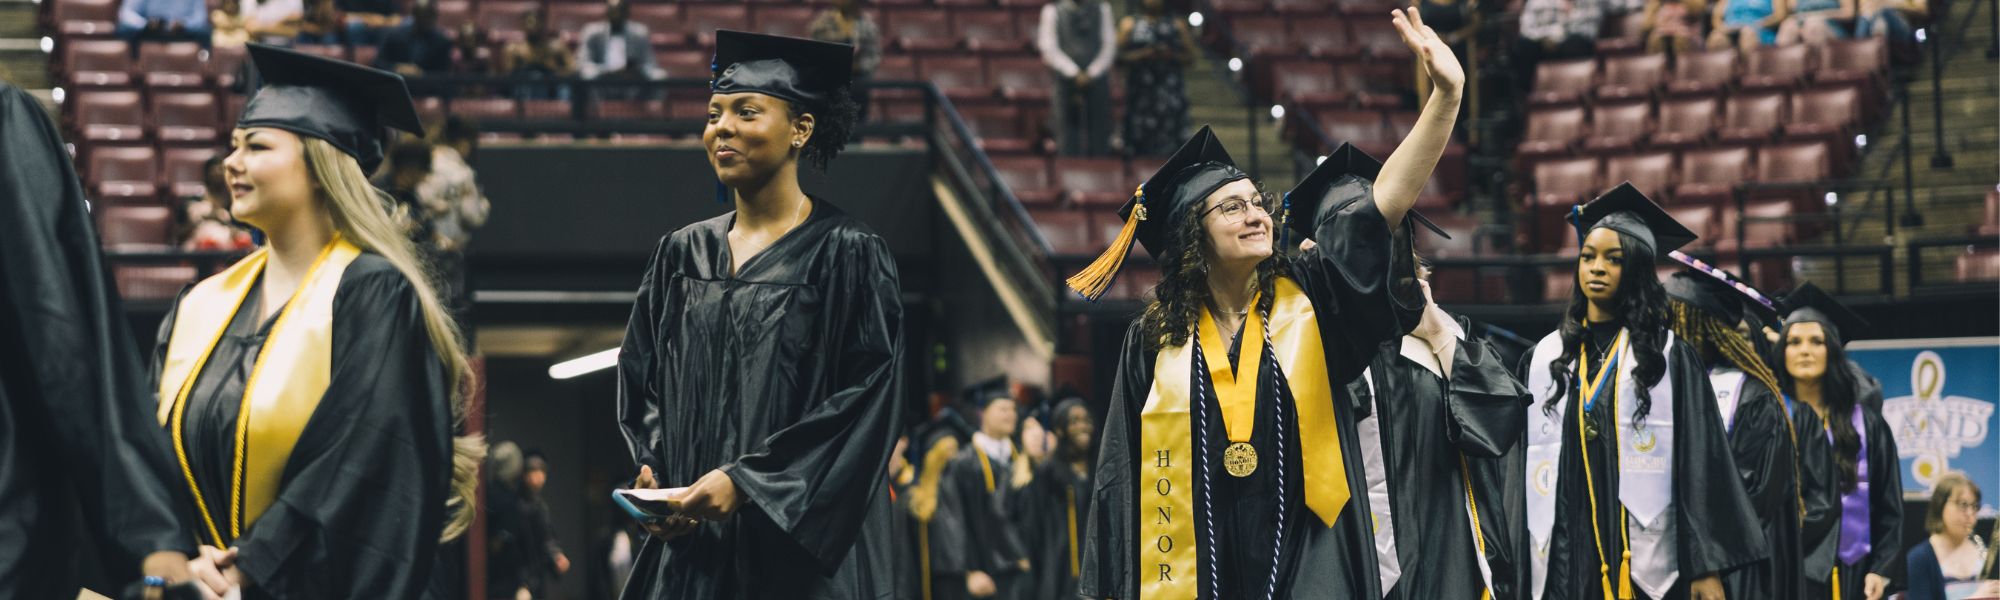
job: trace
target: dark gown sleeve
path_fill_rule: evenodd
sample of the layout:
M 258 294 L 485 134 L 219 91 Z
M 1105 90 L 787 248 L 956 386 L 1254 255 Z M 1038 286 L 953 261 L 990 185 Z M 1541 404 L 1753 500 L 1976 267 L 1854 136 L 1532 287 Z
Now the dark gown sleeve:
M 872 502 L 887 500 L 878 496 L 896 436 L 901 401 L 899 369 L 902 335 L 901 289 L 892 256 L 882 239 L 871 234 L 844 231 L 831 234 L 848 236 L 827 259 L 832 272 L 823 280 L 828 319 L 823 339 L 835 358 L 829 361 L 830 373 L 823 374 L 831 394 L 809 405 L 804 416 L 772 434 L 733 463 L 720 467 L 750 502 L 820 562 L 823 572 L 834 572 L 854 544 Z M 815 382 L 803 382 L 796 389 L 823 389 Z
M 1731 428 L 1728 434 L 1738 478 L 1758 515 L 1789 515 L 1793 513 L 1785 505 L 1797 502 L 1791 482 L 1782 475 L 1792 472 L 1792 457 L 1784 451 L 1783 436 L 1790 436 L 1783 421 L 1782 407 L 1764 384 L 1746 377 Z
M 255 587 L 281 598 L 416 598 L 425 591 L 448 512 L 446 503 L 452 471 L 452 417 L 447 373 L 429 341 L 416 292 L 400 272 L 386 266 L 357 273 L 371 256 L 363 255 L 344 276 L 333 305 L 332 372 L 324 397 L 305 427 L 286 466 L 277 499 L 238 539 L 239 566 Z
M 933 513 L 931 543 L 936 550 L 936 561 L 933 565 L 933 572 L 961 575 L 970 570 L 981 570 L 981 566 L 974 564 L 975 551 L 970 520 L 977 517 L 969 504 L 971 491 L 964 489 L 966 482 L 965 462 L 960 454 L 947 463 L 940 480 L 937 510 Z
M 657 474 L 662 466 L 654 451 L 662 445 L 658 401 L 665 385 L 658 346 L 669 293 L 665 288 L 671 279 L 663 270 L 669 263 L 669 254 L 675 247 L 673 234 L 661 239 L 638 288 L 633 310 L 618 356 L 617 416 L 619 425 L 635 465 L 650 466 Z
M 1397 338 L 1416 326 L 1424 303 L 1415 276 L 1409 220 L 1392 228 L 1377 208 L 1372 195 L 1372 184 L 1349 178 L 1324 196 L 1313 229 L 1316 246 L 1290 259 L 1290 271 L 1311 300 L 1321 332 L 1331 385 L 1344 385 L 1354 380 L 1378 353 L 1382 342 Z
M 1090 598 L 1136 598 L 1136 489 L 1133 485 L 1139 442 L 1139 416 L 1151 389 L 1152 354 L 1145 351 L 1141 326 L 1135 319 L 1125 335 L 1106 418 L 1091 498 L 1085 536 L 1079 542 L 1083 556 L 1079 593 Z
M 15 545 L 35 542 L 30 532 L 48 529 L 45 520 L 67 508 L 45 507 L 39 514 L 32 505 L 53 496 L 41 487 L 60 480 L 71 486 L 72 497 L 112 579 L 136 579 L 140 558 L 155 551 L 193 552 L 192 534 L 181 527 L 167 477 L 177 475 L 163 434 L 154 420 L 156 404 L 121 303 L 102 258 L 97 233 L 71 161 L 63 154 L 61 139 L 40 103 L 18 88 L 0 82 L 0 210 L 0 354 L 10 358 L 0 369 L 0 597 L 15 589 L 15 577 L 60 577 L 36 568 L 47 560 L 70 562 L 70 553 L 51 548 L 23 550 L 45 558 L 13 554 Z
M 1824 584 L 1829 582 L 1835 559 L 1838 523 L 1840 514 L 1838 480 L 1830 443 L 1823 425 L 1816 412 L 1803 403 L 1793 402 L 1791 407 L 1793 424 L 1798 434 L 1798 485 L 1804 512 L 1801 519 L 1800 540 L 1802 569 L 1808 580 Z
M 1446 432 L 1448 440 L 1469 457 L 1498 458 L 1518 444 L 1525 428 L 1525 409 L 1533 399 L 1523 384 L 1517 380 L 1503 363 L 1502 355 L 1484 340 L 1475 337 L 1460 341 L 1452 358 L 1453 364 L 1448 387 Z M 1470 329 L 1461 319 L 1461 328 Z
M 1903 495 L 1899 453 L 1892 431 L 1879 412 L 1858 405 L 1857 410 L 1863 410 L 1863 420 L 1867 435 L 1870 487 L 1870 529 L 1871 535 L 1870 572 L 1891 579 L 1891 591 L 1902 585 L 1903 569 L 1905 565 L 1903 527 Z
M 1909 600 L 1945 600 L 1944 580 L 1940 564 L 1934 548 L 1926 541 L 1921 541 L 1909 551 L 1906 563 L 1908 578 L 1908 586 L 1905 597 Z
M 1680 547 L 1679 568 L 1681 576 L 1690 580 L 1721 572 L 1767 558 L 1769 547 L 1748 496 L 1742 486 L 1709 381 L 1698 355 L 1683 341 L 1676 339 L 1671 347 L 1670 372 L 1665 376 L 1673 378 L 1672 408 L 1675 412 L 1674 502 L 1678 520 L 1675 533 Z M 1654 398 L 1652 411 L 1663 410 L 1662 399 Z

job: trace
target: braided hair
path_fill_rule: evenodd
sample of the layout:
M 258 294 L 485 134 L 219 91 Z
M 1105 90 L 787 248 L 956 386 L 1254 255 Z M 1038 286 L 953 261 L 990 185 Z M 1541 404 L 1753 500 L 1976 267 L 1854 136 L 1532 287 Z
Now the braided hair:
M 1672 331 L 1703 354 L 1719 356 L 1774 391 L 1781 389 L 1773 371 L 1761 358 L 1751 342 L 1729 325 L 1697 307 L 1676 299 L 1669 300 Z

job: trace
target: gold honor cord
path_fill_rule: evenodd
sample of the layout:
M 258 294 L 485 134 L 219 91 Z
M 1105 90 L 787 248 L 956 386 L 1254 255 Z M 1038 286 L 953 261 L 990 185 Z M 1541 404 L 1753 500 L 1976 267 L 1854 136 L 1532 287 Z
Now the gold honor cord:
M 1254 429 L 1257 390 L 1264 349 L 1264 324 L 1257 310 L 1247 311 L 1240 337 L 1244 351 L 1235 365 L 1228 363 L 1228 341 L 1222 339 L 1209 309 L 1203 307 L 1198 324 L 1201 351 L 1212 381 L 1227 435 L 1231 443 L 1226 447 L 1223 462 L 1226 471 L 1233 477 L 1246 477 L 1254 473 L 1258 466 L 1258 457 L 1254 447 L 1249 442 Z M 1260 294 L 1253 296 L 1249 306 L 1255 307 L 1261 298 Z
M 1072 578 L 1080 577 L 1080 564 L 1075 494 L 1074 486 L 1066 488 L 1068 541 L 1069 545 L 1070 571 Z
M 1465 488 L 1477 552 L 1476 560 L 1484 561 L 1485 553 L 1485 547 L 1483 537 L 1483 531 L 1478 514 L 1468 461 L 1460 451 L 1461 473 Z M 1491 600 L 1492 596 L 1491 588 L 1482 590 L 1479 600 Z
M 1619 409 L 1618 377 L 1614 362 L 1620 357 L 1625 346 L 1626 333 L 1621 331 L 1613 346 L 1613 351 L 1607 358 L 1595 380 L 1590 377 L 1587 362 L 1587 347 L 1579 354 L 1578 374 L 1584 406 L 1578 407 L 1578 431 L 1593 529 L 1593 541 L 1596 547 L 1600 565 L 1600 585 L 1607 600 L 1614 600 L 1613 588 L 1609 579 L 1609 569 L 1602 546 L 1602 536 L 1588 445 L 1586 422 L 1590 407 L 1594 404 L 1594 394 L 1609 376 L 1611 385 L 1614 438 L 1614 451 L 1619 448 L 1619 434 L 1615 419 Z M 1621 502 L 1619 527 L 1624 547 L 1622 556 L 1616 600 L 1633 600 L 1630 576 L 1630 543 L 1625 511 Z

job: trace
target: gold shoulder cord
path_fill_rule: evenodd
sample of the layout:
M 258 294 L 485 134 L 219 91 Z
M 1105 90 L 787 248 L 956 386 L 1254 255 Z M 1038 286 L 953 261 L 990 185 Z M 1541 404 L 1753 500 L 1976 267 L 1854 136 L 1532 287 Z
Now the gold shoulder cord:
M 1589 410 L 1584 406 L 1579 406 L 1578 415 L 1579 448 L 1581 448 L 1593 529 L 1593 541 L 1596 546 L 1600 564 L 1600 584 L 1607 600 L 1614 600 L 1608 565 L 1605 560 L 1598 514 L 1598 504 L 1595 495 L 1594 477 L 1590 465 L 1588 443 L 1585 434 L 1585 421 Z M 1631 555 L 1626 513 L 1621 503 L 1619 512 L 1621 540 L 1624 544 L 1616 600 L 1633 600 L 1633 595 L 1630 576 Z M 1615 368 L 1612 373 L 1612 403 L 1614 452 L 1622 443 L 1622 432 L 1618 431 L 1615 420 L 1619 410 L 1618 375 Z M 1580 355 L 1578 365 L 1580 381 L 1588 381 L 1587 360 Z
M 1483 560 L 1485 553 L 1483 534 L 1478 514 L 1474 492 L 1470 481 L 1471 477 L 1467 460 L 1462 452 L 1459 452 L 1461 469 L 1471 521 L 1475 538 L 1475 543 L 1478 553 L 1475 560 Z M 1492 596 L 1491 589 L 1482 589 L 1480 600 L 1491 600 Z

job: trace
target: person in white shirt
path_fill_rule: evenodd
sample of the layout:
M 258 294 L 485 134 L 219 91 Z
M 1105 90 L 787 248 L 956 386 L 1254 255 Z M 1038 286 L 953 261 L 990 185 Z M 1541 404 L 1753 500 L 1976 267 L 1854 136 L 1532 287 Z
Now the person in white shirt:
M 610 80 L 651 81 L 663 79 L 668 75 L 657 63 L 650 44 L 648 29 L 644 24 L 628 21 L 628 8 L 624 0 L 608 0 L 606 4 L 606 21 L 594 22 L 584 27 L 578 48 L 577 69 L 580 76 L 587 80 Z M 607 89 L 599 87 L 596 92 L 601 97 L 631 98 L 640 96 L 639 90 L 625 89 Z
M 1114 63 L 1116 31 L 1111 9 L 1104 0 L 1057 0 L 1042 7 L 1036 42 L 1043 61 L 1052 70 L 1056 88 L 1052 96 L 1054 128 L 1062 155 L 1101 155 L 1110 152 L 1111 96 L 1107 75 Z

